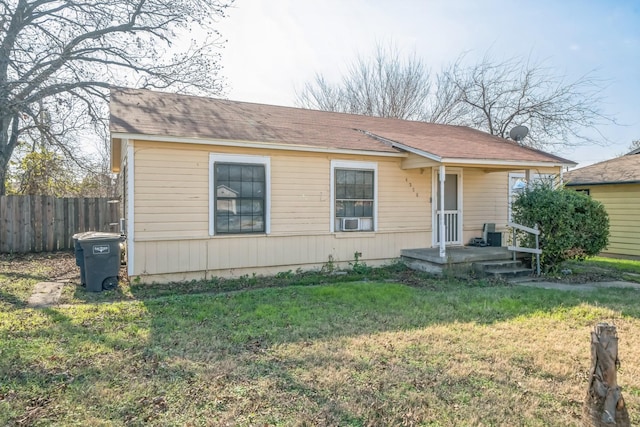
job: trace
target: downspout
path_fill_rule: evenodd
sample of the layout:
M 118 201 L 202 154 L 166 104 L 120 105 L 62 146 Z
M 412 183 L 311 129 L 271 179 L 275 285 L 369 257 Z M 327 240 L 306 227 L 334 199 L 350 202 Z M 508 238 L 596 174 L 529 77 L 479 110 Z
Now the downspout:
M 445 224 L 444 209 L 445 203 L 444 190 L 444 186 L 446 177 L 445 172 L 445 167 L 442 163 L 439 168 L 439 174 L 440 196 L 440 206 L 439 225 L 438 223 L 440 237 L 439 242 L 439 254 L 440 258 L 446 258 L 445 235 Z

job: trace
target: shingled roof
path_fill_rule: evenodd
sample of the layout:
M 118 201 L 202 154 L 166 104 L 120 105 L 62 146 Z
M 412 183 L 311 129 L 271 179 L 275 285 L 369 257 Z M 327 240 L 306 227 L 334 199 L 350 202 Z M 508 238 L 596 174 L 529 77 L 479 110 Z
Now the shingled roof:
M 625 155 L 609 160 L 567 172 L 564 177 L 567 186 L 593 185 L 614 184 L 629 184 L 640 183 L 640 150 L 635 150 Z
M 504 162 L 524 162 L 544 164 L 576 164 L 571 161 L 545 152 L 521 146 L 514 142 L 466 127 L 384 118 L 224 100 L 137 89 L 113 88 L 111 92 L 110 107 L 110 129 L 113 137 L 157 136 L 160 141 L 165 137 L 288 145 L 321 149 L 338 149 L 385 153 L 415 152 L 439 161 L 448 161 L 469 159 Z

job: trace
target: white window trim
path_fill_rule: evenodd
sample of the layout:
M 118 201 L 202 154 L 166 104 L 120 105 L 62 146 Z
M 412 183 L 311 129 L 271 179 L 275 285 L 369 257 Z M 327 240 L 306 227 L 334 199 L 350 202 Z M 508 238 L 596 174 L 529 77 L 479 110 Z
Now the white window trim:
M 331 160 L 330 187 L 330 196 L 331 200 L 330 205 L 330 232 L 332 233 L 336 232 L 335 227 L 335 169 L 368 170 L 372 170 L 374 173 L 374 193 L 373 216 L 373 230 L 374 232 L 378 230 L 378 164 L 374 162 L 350 161 L 342 160 Z
M 209 158 L 209 236 L 215 236 L 215 193 L 214 170 L 214 164 L 218 162 L 231 163 L 260 164 L 265 167 L 265 234 L 270 234 L 271 189 L 270 170 L 270 157 L 264 156 L 241 155 L 214 153 L 210 153 Z M 229 234 L 225 234 L 227 237 Z
M 512 181 L 515 178 L 525 180 L 526 178 L 526 172 L 510 172 L 508 175 L 508 197 L 507 201 L 508 207 L 508 221 L 512 221 L 512 203 L 514 195 L 514 191 Z M 541 179 L 547 179 L 551 177 L 554 177 L 558 174 L 550 173 L 538 173 L 530 172 L 530 183 L 526 183 L 527 186 L 532 184 Z

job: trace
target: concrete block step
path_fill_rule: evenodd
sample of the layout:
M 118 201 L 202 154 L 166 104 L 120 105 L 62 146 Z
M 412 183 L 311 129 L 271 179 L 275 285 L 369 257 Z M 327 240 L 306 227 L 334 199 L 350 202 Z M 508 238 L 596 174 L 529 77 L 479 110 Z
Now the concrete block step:
M 485 271 L 489 269 L 521 268 L 523 265 L 522 261 L 518 260 L 514 261 L 515 260 L 499 260 L 495 261 L 489 261 L 477 262 L 473 263 L 474 270 L 479 271 Z
M 518 268 L 491 268 L 487 269 L 483 272 L 486 276 L 493 277 L 511 278 L 518 277 L 524 277 L 529 276 L 533 274 L 533 270 L 528 268 L 520 267 Z

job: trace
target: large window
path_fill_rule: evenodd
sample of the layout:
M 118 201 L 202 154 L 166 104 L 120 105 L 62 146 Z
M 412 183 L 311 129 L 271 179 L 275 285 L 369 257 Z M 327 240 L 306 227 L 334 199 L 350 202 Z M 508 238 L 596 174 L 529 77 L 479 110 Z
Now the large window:
M 210 234 L 227 234 L 268 233 L 269 179 L 269 163 L 268 158 L 248 156 L 216 155 L 212 154 L 210 158 L 211 171 L 212 199 Z
M 332 161 L 332 216 L 333 226 L 332 231 L 375 231 L 376 207 L 376 178 L 377 168 L 375 163 Z

